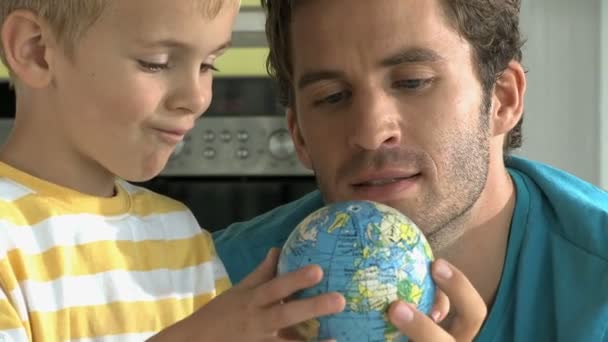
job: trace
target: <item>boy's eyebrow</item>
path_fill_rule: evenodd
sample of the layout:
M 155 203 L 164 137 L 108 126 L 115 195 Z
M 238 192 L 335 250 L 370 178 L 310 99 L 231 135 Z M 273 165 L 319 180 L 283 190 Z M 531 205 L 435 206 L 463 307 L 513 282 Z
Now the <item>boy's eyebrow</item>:
M 186 50 L 193 50 L 193 46 L 178 40 L 174 39 L 162 39 L 164 40 L 152 41 L 139 41 L 140 44 L 146 47 L 161 47 L 176 48 Z M 229 40 L 220 45 L 211 52 L 213 54 L 224 50 L 230 47 L 233 41 Z
M 229 40 L 227 41 L 219 46 L 219 47 L 213 50 L 212 53 L 216 53 L 227 49 L 231 47 L 233 41 Z

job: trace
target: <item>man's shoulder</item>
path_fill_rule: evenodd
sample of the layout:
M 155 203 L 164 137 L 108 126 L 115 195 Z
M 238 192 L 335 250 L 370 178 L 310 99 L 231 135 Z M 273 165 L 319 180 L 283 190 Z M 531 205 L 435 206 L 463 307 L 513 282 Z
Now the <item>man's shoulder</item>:
M 597 208 L 605 212 L 608 211 L 608 192 L 568 172 L 550 165 L 541 162 L 528 160 L 524 158 L 512 156 L 507 159 L 506 164 L 508 168 L 523 174 L 539 185 L 542 189 L 550 194 L 559 194 L 566 197 L 563 199 L 572 203 L 572 201 L 587 205 L 595 203 Z
M 314 191 L 296 200 L 283 205 L 265 213 L 255 217 L 248 221 L 238 222 L 232 224 L 226 228 L 218 231 L 213 234 L 216 244 L 221 244 L 241 241 L 246 243 L 252 240 L 259 239 L 269 240 L 277 236 L 286 238 L 300 221 L 308 215 L 322 206 L 323 202 L 319 191 Z
M 564 171 L 542 163 L 530 161 L 522 158 L 511 157 L 506 164 L 512 172 L 520 175 L 530 195 L 530 214 L 529 221 L 540 222 L 540 217 L 552 234 L 561 238 L 567 243 L 576 248 L 584 250 L 593 256 L 602 259 L 608 264 L 608 250 L 604 247 L 608 245 L 608 193 L 596 186 Z
M 608 253 L 605 247 L 608 243 L 608 193 L 577 177 L 549 165 L 512 156 L 506 163 L 517 189 L 517 201 L 509 243 L 509 248 L 496 301 L 479 341 L 547 341 L 561 340 L 604 341 L 608 319 L 608 297 L 605 290 L 596 284 L 608 282 L 608 276 L 605 271 L 608 266 Z
M 270 248 L 282 246 L 294 228 L 308 215 L 323 206 L 323 201 L 320 192 L 316 191 L 306 195 L 299 199 L 281 206 L 248 221 L 235 223 L 222 230 L 215 232 L 213 236 L 217 252 L 224 264 L 233 283 L 237 283 L 257 267 L 267 254 Z

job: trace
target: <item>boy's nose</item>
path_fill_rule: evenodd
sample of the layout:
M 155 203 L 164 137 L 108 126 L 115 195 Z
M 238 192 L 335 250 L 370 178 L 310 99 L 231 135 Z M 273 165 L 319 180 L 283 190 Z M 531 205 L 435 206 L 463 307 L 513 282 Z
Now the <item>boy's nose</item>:
M 202 115 L 208 108 L 210 104 L 212 95 L 211 82 L 210 78 L 198 76 L 187 82 L 182 82 L 181 86 L 175 91 L 173 96 L 169 101 L 169 106 L 173 109 L 184 113 Z

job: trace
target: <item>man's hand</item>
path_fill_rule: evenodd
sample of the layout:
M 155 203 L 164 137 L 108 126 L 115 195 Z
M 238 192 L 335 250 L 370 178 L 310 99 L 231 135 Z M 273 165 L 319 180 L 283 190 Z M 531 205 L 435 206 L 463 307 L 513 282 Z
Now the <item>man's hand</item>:
M 430 317 L 417 310 L 413 305 L 399 301 L 392 303 L 389 309 L 389 317 L 391 321 L 400 331 L 404 335 L 417 342 L 431 341 L 435 342 L 452 341 L 472 341 L 479 331 L 487 315 L 487 308 L 482 298 L 463 273 L 444 260 L 437 260 L 432 267 L 433 278 L 440 290 L 437 295 L 435 304 Z M 456 314 L 446 329 L 442 328 L 438 323 L 445 318 L 446 314 L 449 310 L 450 302 Z
M 306 299 L 283 301 L 297 291 L 316 285 L 322 278 L 322 270 L 317 266 L 307 266 L 295 271 L 275 278 L 275 274 L 279 251 L 275 249 L 271 251 L 262 264 L 243 281 L 210 302 L 189 318 L 191 327 L 196 327 L 197 332 L 190 341 L 288 341 L 280 336 L 279 331 L 305 321 L 321 316 L 337 313 L 343 310 L 345 305 L 345 300 L 342 295 L 335 293 L 329 293 Z

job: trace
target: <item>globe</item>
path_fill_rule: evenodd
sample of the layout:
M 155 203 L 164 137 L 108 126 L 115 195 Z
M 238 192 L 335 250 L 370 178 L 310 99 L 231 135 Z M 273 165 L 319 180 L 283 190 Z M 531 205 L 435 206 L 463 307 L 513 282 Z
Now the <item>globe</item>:
M 357 341 L 407 341 L 389 321 L 387 315 L 388 306 L 398 298 L 413 304 L 428 316 L 434 301 L 435 285 L 429 272 L 433 257 L 430 246 L 422 233 L 410 219 L 392 207 L 369 201 L 347 201 L 333 204 L 322 208 L 307 216 L 294 230 L 285 242 L 279 259 L 278 274 L 290 272 L 309 264 L 319 265 L 325 273 L 322 281 L 314 287 L 298 292 L 294 298 L 305 298 L 328 292 L 336 291 L 342 293 L 346 300 L 345 310 L 338 314 L 326 316 L 298 325 L 295 329 L 300 336 L 308 340 L 335 339 L 340 342 Z

